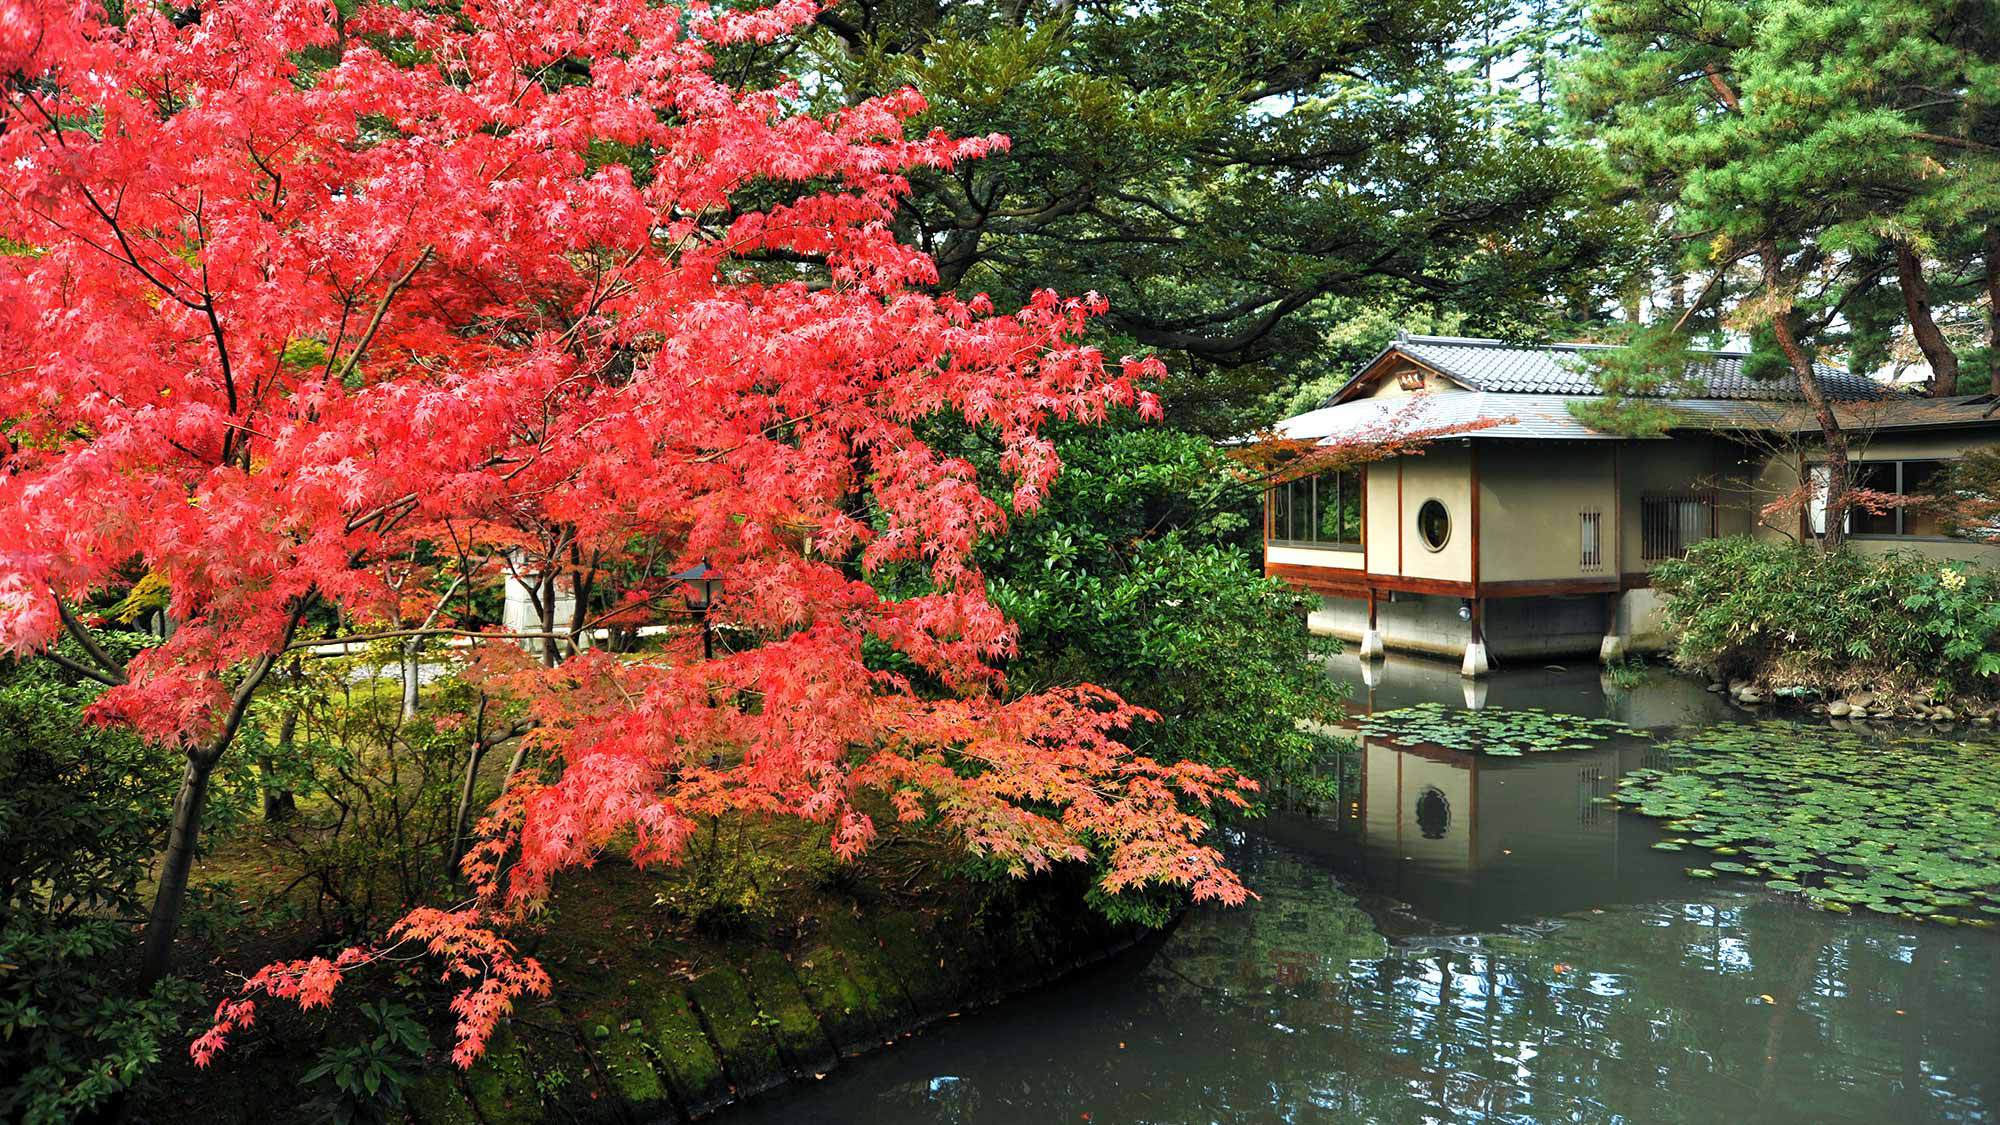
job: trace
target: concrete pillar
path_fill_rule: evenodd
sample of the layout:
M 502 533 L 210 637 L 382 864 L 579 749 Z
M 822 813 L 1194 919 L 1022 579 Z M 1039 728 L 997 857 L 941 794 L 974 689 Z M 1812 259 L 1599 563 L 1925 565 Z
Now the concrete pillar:
M 1630 649 L 1630 640 L 1624 615 L 1621 611 L 1621 595 L 1613 594 L 1608 596 L 1606 607 L 1606 634 L 1601 640 L 1599 654 L 1600 663 L 1606 667 L 1624 660 Z
M 1375 591 L 1371 588 L 1367 597 L 1368 619 L 1367 626 L 1361 637 L 1359 654 L 1363 663 L 1381 659 L 1385 656 L 1384 638 L 1379 626 Z
M 1379 629 L 1371 626 L 1363 632 L 1360 642 L 1359 655 L 1364 662 L 1379 661 L 1385 657 L 1385 649 L 1383 635 Z
M 1489 673 L 1490 668 L 1483 636 L 1483 599 L 1476 598 L 1472 600 L 1469 637 L 1461 667 L 1462 677 L 1474 679 L 1482 678 Z

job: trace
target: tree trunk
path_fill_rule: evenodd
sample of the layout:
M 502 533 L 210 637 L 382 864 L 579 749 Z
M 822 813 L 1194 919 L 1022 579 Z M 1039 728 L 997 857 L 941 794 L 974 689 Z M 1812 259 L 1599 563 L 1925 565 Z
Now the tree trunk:
M 1959 369 L 1957 356 L 1935 321 L 1921 260 L 1907 243 L 1897 242 L 1895 248 L 1898 278 L 1913 335 L 1932 372 L 1927 393 L 1932 397 L 1946 397 L 1955 394 Z
M 537 606 L 541 621 L 544 666 L 552 668 L 559 663 L 559 652 L 555 638 L 557 585 L 552 560 L 548 565 L 551 571 L 540 580 L 541 599 Z
M 313 594 L 297 602 L 276 653 L 254 659 L 232 695 L 229 708 L 209 744 L 189 751 L 183 781 L 175 803 L 172 825 L 152 906 L 142 939 L 141 984 L 148 987 L 166 975 L 186 894 L 188 876 L 197 845 L 212 771 L 241 727 L 257 690 L 272 670 L 284 648 L 293 642 L 299 623 L 314 602 Z
M 454 879 L 460 859 L 479 767 L 488 749 L 485 739 L 484 722 L 488 701 L 483 691 L 477 705 L 474 731 L 468 761 L 454 812 L 450 842 L 445 850 L 445 876 L 448 881 Z
M 260 760 L 258 764 L 262 779 L 262 798 L 263 818 L 267 823 L 290 819 L 296 813 L 296 799 L 292 792 L 279 786 L 272 780 L 276 773 L 275 762 L 290 760 L 294 749 L 299 710 L 295 707 L 288 707 L 281 722 L 274 756 Z
M 1819 385 L 1811 362 L 1799 342 L 1789 318 L 1789 306 L 1775 312 L 1773 316 L 1774 335 L 1794 372 L 1802 394 L 1820 426 L 1825 446 L 1828 479 L 1825 509 L 1825 531 L 1820 541 L 1821 549 L 1830 553 L 1844 546 L 1848 487 L 1850 472 L 1846 437 L 1831 406 Z M 1760 249 L 1766 286 L 1773 295 L 1786 289 L 1775 244 L 1766 241 Z M 1810 480 L 1801 483 L 1809 487 Z
M 402 717 L 406 720 L 413 718 L 419 711 L 421 662 L 420 656 L 421 638 L 412 637 L 405 640 L 401 645 Z
M 1989 304 L 1988 315 L 1989 331 L 1988 358 L 1991 392 L 2000 395 L 2000 225 L 1988 226 L 1985 235 L 1985 280 Z
M 188 753 L 182 784 L 174 808 L 171 830 L 150 915 L 143 935 L 140 983 L 146 989 L 163 978 L 168 971 L 204 810 L 209 783 L 218 756 L 204 750 Z

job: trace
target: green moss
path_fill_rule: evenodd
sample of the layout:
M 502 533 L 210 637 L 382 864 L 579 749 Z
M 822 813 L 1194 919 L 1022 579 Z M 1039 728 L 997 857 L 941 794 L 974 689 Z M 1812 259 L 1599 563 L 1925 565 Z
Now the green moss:
M 591 1049 L 595 1051 L 599 1068 L 615 1095 L 631 1106 L 648 1114 L 657 1113 L 669 1101 L 670 1095 L 654 1068 L 641 1037 L 641 1029 L 612 1026 L 608 1037 L 591 1042 Z
M 720 1104 L 728 1098 L 728 1082 L 715 1048 L 691 1008 L 684 992 L 678 986 L 670 986 L 657 994 L 647 1010 L 644 1034 L 659 1070 L 671 1079 L 687 1109 L 693 1113 Z
M 761 1010 L 776 1018 L 776 1023 L 772 1030 L 783 1054 L 796 1070 L 825 1072 L 835 1061 L 830 1041 L 813 1009 L 802 994 L 789 965 L 778 953 L 767 948 L 753 951 L 745 958 L 740 967 L 753 998 Z
M 541 1098 L 525 1054 L 518 1039 L 504 1027 L 494 1037 L 485 1054 L 466 1074 L 467 1093 L 480 1118 L 489 1125 L 509 1125 L 516 1122 L 526 1125 L 543 1120 Z
M 479 1118 L 461 1086 L 455 1068 L 448 1066 L 422 1075 L 406 1090 L 405 1099 L 411 1117 L 422 1125 L 478 1125 Z
M 947 966 L 947 959 L 938 946 L 926 941 L 925 934 L 929 927 L 922 915 L 906 911 L 876 919 L 874 930 L 891 970 L 903 983 L 920 1018 L 931 1018 L 954 1008 L 961 1001 L 960 982 Z
M 864 995 L 846 971 L 844 960 L 831 944 L 819 942 L 794 955 L 792 965 L 808 1001 L 819 1014 L 826 1032 L 841 1054 L 850 1056 L 864 1052 L 879 1044 L 889 1030 L 880 1027 L 868 1009 Z
M 908 1026 L 916 1019 L 898 979 L 894 966 L 875 934 L 850 915 L 838 913 L 822 918 L 823 934 L 840 953 L 842 962 L 855 986 L 861 993 L 864 1011 L 885 1033 Z
M 688 993 L 721 1053 L 724 1068 L 741 1094 L 762 1089 L 784 1078 L 786 1071 L 770 1029 L 777 1020 L 757 1007 L 738 974 L 730 969 L 712 970 L 693 983 Z

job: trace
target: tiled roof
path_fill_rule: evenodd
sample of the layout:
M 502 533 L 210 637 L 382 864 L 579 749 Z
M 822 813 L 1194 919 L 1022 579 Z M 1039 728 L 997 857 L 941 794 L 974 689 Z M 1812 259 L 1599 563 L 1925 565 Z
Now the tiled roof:
M 1353 439 L 1379 441 L 1395 436 L 1424 435 L 1431 431 L 1451 431 L 1483 423 L 1483 427 L 1445 436 L 1487 439 L 1594 440 L 1617 439 L 1620 435 L 1597 432 L 1583 425 L 1569 412 L 1569 403 L 1596 401 L 1594 396 L 1498 393 L 1473 391 L 1360 399 L 1321 408 L 1277 423 L 1275 430 L 1281 437 L 1299 440 L 1334 441 Z
M 1400 352 L 1474 390 L 1516 394 L 1595 395 L 1602 393 L 1586 360 L 1590 352 L 1614 350 L 1616 346 L 1568 343 L 1533 346 L 1511 345 L 1496 340 L 1452 337 L 1410 336 L 1397 339 L 1382 353 Z M 1798 401 L 1801 395 L 1790 380 L 1755 380 L 1744 373 L 1745 352 L 1707 351 L 1689 368 L 1687 385 L 1657 390 L 1656 397 L 1690 397 L 1723 400 Z M 1829 398 L 1846 401 L 1878 398 L 1890 392 L 1872 380 L 1821 363 L 1817 368 L 1821 385 Z
M 1281 421 L 1274 428 L 1279 437 L 1328 443 L 1346 440 L 1383 441 L 1393 437 L 1427 436 L 1433 431 L 1444 431 L 1437 436 L 1475 439 L 1616 440 L 1621 435 L 1589 429 L 1571 413 L 1570 405 L 1600 401 L 1597 396 L 1463 391 L 1358 399 L 1325 407 Z M 1836 411 L 1843 426 L 1853 431 L 1879 431 L 1903 427 L 2000 426 L 2000 405 L 1989 395 L 1936 400 L 1896 396 L 1869 402 L 1845 402 Z M 1812 433 L 1819 423 L 1802 404 L 1716 399 L 1666 399 L 1661 402 L 1680 416 L 1676 429 L 1749 430 Z

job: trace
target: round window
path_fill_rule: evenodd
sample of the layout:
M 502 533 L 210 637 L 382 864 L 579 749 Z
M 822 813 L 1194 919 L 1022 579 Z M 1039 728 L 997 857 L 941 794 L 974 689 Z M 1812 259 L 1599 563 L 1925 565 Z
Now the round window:
M 1417 821 L 1423 838 L 1433 840 L 1444 839 L 1447 833 L 1451 817 L 1450 804 L 1442 791 L 1434 786 L 1426 786 L 1421 792 L 1417 800 L 1415 809 Z
M 1443 503 L 1436 499 L 1429 499 L 1422 504 L 1417 514 L 1417 528 L 1424 545 L 1431 551 L 1440 551 L 1448 541 L 1451 529 L 1449 513 Z

